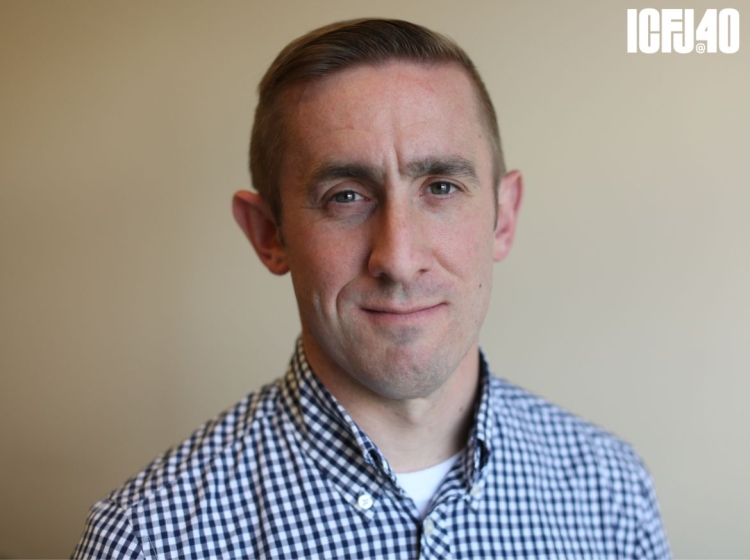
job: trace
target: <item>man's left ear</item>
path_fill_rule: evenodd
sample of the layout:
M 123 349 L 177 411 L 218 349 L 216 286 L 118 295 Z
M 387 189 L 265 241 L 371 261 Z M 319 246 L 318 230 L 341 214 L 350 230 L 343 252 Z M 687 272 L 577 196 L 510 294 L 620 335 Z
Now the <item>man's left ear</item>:
M 517 220 L 523 193 L 523 180 L 521 174 L 517 169 L 507 173 L 502 179 L 499 187 L 497 217 L 494 234 L 494 261 L 498 262 L 504 259 L 510 251 L 514 238 Z

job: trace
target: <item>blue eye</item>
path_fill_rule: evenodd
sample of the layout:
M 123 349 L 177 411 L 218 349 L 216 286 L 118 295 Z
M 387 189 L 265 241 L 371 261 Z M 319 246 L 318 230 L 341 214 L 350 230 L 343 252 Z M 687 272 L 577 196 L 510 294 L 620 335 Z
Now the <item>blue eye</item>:
M 455 184 L 445 181 L 438 181 L 430 184 L 428 187 L 430 193 L 436 195 L 445 195 L 452 194 L 457 188 Z
M 338 203 L 348 203 L 363 199 L 363 197 L 359 194 L 354 191 L 346 190 L 337 193 L 333 195 L 332 200 Z

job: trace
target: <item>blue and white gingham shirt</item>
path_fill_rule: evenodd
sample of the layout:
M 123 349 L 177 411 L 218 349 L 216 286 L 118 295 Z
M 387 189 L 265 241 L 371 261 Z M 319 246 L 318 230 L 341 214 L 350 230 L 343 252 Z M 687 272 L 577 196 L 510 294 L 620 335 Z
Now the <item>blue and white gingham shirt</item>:
M 254 393 L 167 452 L 92 508 L 84 534 L 73 554 L 77 558 L 205 558 L 444 559 L 555 558 L 661 558 L 670 556 L 650 477 L 634 451 L 623 442 L 539 398 L 490 375 L 483 357 L 481 361 L 481 391 L 467 447 L 434 496 L 424 520 L 399 485 L 386 459 L 312 373 L 300 341 L 286 376 Z

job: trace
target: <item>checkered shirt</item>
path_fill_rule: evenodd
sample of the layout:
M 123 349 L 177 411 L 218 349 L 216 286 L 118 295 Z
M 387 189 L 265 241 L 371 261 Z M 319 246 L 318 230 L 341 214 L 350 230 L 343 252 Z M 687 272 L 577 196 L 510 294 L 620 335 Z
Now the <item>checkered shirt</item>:
M 670 555 L 650 477 L 632 448 L 599 429 L 529 393 L 491 375 L 482 356 L 480 394 L 467 447 L 434 496 L 425 519 L 399 485 L 385 457 L 311 372 L 300 340 L 286 376 L 252 394 L 170 450 L 91 509 L 85 531 L 73 554 L 74 558 L 224 558 L 423 559 L 576 558 L 664 558 Z

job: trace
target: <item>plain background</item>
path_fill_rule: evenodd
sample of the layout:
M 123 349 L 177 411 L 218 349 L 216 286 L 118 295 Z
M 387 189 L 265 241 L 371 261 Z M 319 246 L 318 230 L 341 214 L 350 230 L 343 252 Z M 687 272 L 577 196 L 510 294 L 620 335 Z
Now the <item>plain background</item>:
M 748 164 L 750 143 L 750 1 L 727 4 L 517 0 L 456 2 L 410 1 L 149 2 L 1 1 L 0 14 L 0 555 L 16 557 L 66 557 L 77 542 L 89 506 L 157 455 L 257 387 L 283 373 L 300 327 L 289 279 L 273 277 L 260 264 L 230 215 L 231 193 L 249 185 L 245 159 L 258 80 L 284 44 L 312 28 L 335 20 L 370 15 L 409 19 L 449 34 L 468 51 L 484 76 L 497 108 L 509 167 L 523 170 L 527 191 L 512 257 L 497 267 L 492 305 L 481 339 L 495 372 L 601 425 L 635 445 L 653 473 L 668 534 L 676 557 L 750 557 L 750 408 L 750 237 Z M 727 8 L 740 10 L 744 45 L 735 55 L 626 54 L 626 8 Z

